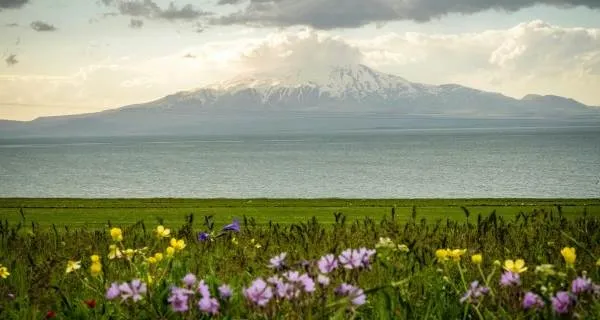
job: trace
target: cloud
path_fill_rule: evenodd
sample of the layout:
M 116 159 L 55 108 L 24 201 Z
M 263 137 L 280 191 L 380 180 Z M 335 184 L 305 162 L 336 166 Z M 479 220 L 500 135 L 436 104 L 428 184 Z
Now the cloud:
M 191 4 L 186 4 L 179 9 L 172 1 L 167 8 L 163 9 L 155 2 L 151 0 L 101 0 L 104 5 L 116 8 L 120 14 L 133 17 L 142 17 L 150 19 L 179 20 L 195 20 L 203 16 L 211 15 L 211 13 L 197 9 Z
M 131 19 L 129 25 L 129 27 L 135 29 L 139 29 L 143 27 L 144 23 L 144 21 L 139 19 Z
M 19 62 L 16 58 L 16 54 L 10 54 L 5 60 L 5 61 L 8 66 L 12 66 L 18 63 Z
M 595 0 L 453 0 L 337 0 L 250 0 L 241 11 L 211 19 L 211 23 L 228 25 L 233 24 L 242 24 L 264 26 L 280 26 L 307 25 L 318 29 L 351 28 L 358 27 L 371 23 L 380 23 L 399 20 L 409 20 L 423 22 L 442 17 L 450 13 L 471 14 L 492 9 L 512 12 L 535 5 L 543 4 L 552 6 L 563 7 L 583 6 L 594 9 L 600 8 L 600 1 Z M 244 2 L 239 0 L 220 0 L 217 4 L 238 4 Z
M 0 0 L 0 9 L 13 9 L 20 8 L 29 2 L 29 0 Z
M 50 24 L 46 23 L 42 21 L 35 21 L 30 24 L 31 28 L 36 31 L 41 32 L 55 31 L 56 29 L 56 27 Z

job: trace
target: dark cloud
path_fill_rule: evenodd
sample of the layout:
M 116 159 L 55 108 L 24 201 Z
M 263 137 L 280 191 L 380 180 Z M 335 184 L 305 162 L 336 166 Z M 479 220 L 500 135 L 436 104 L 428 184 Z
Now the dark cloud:
M 166 9 L 161 8 L 157 3 L 152 0 L 100 0 L 104 5 L 116 8 L 120 14 L 135 17 L 142 17 L 150 19 L 179 20 L 195 20 L 200 17 L 210 15 L 211 13 L 195 8 L 192 4 L 187 4 L 181 7 L 177 7 L 172 1 Z
M 55 31 L 56 29 L 56 27 L 50 24 L 46 23 L 42 21 L 35 21 L 31 23 L 31 28 L 36 31 L 40 32 Z
M 307 25 L 321 29 L 346 28 L 359 27 L 373 22 L 378 23 L 399 20 L 409 20 L 423 22 L 453 13 L 470 14 L 492 9 L 506 11 L 515 11 L 535 5 L 542 4 L 558 7 L 564 7 L 583 6 L 594 9 L 600 8 L 600 0 L 413 0 L 409 1 L 391 0 L 250 0 L 243 9 L 235 13 L 211 19 L 212 24 L 243 24 L 265 26 L 278 26 Z M 243 0 L 219 0 L 218 4 L 239 4 Z
M 129 27 L 135 29 L 139 29 L 143 27 L 144 23 L 144 21 L 139 19 L 131 19 L 130 22 Z
M 19 8 L 28 3 L 30 1 L 28 0 L 0 0 L 0 9 L 12 9 Z
M 5 60 L 5 61 L 8 66 L 12 66 L 18 63 L 19 62 L 16 58 L 16 54 L 10 54 Z

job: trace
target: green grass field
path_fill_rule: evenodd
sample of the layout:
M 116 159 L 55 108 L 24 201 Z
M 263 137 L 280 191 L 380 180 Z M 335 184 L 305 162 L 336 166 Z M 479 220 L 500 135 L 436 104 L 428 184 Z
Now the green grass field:
M 234 217 L 252 217 L 260 224 L 271 222 L 287 224 L 305 221 L 314 216 L 322 223 L 328 224 L 334 222 L 334 212 L 342 212 L 351 220 L 369 217 L 377 220 L 391 213 L 394 207 L 397 219 L 408 222 L 415 206 L 418 220 L 424 218 L 431 222 L 447 218 L 459 221 L 466 219 L 462 206 L 467 208 L 472 216 L 487 215 L 495 210 L 499 215 L 509 218 L 521 212 L 529 213 L 535 210 L 557 211 L 559 206 L 566 217 L 574 217 L 586 213 L 591 216 L 600 216 L 600 199 L 412 199 L 399 200 L 389 199 L 309 199 L 305 200 L 299 199 L 32 199 L 15 199 L 5 198 L 0 200 L 0 217 L 12 223 L 22 221 L 21 209 L 27 221 L 34 221 L 43 227 L 52 225 L 96 228 L 105 226 L 108 221 L 118 224 L 132 224 L 142 220 L 147 223 L 155 223 L 160 217 L 168 225 L 181 225 L 186 215 L 192 213 L 198 218 L 212 214 L 216 223 L 226 223 Z

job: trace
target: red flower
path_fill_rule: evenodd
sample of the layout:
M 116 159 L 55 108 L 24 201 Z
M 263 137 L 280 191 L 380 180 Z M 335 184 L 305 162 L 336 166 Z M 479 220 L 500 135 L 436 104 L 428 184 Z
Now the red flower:
M 94 299 L 90 299 L 88 300 L 84 300 L 84 302 L 88 307 L 89 308 L 91 309 L 96 307 L 96 301 Z
M 47 312 L 46 315 L 46 319 L 48 319 L 55 318 L 56 316 L 56 312 L 55 312 L 51 310 Z

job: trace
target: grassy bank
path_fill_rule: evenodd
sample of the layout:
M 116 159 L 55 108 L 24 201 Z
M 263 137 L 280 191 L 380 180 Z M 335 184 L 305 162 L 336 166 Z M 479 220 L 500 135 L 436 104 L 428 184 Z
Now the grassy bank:
M 366 218 L 378 219 L 391 214 L 393 208 L 398 221 L 408 221 L 416 210 L 417 219 L 425 218 L 430 222 L 447 218 L 457 221 L 465 221 L 464 207 L 474 216 L 479 214 L 486 216 L 493 212 L 507 218 L 513 218 L 521 212 L 529 213 L 533 211 L 562 212 L 565 217 L 575 217 L 586 213 L 591 216 L 600 216 L 600 199 L 71 199 L 21 199 L 1 198 L 0 203 L 0 218 L 13 223 L 22 221 L 24 216 L 27 221 L 34 221 L 41 226 L 64 225 L 95 228 L 105 226 L 108 221 L 121 225 L 132 224 L 142 220 L 148 223 L 153 223 L 161 219 L 167 224 L 180 225 L 186 215 L 192 213 L 197 217 L 212 215 L 216 223 L 225 223 L 235 217 L 253 217 L 258 224 L 265 224 L 269 221 L 286 224 L 302 222 L 314 216 L 322 223 L 329 224 L 334 223 L 334 213 L 339 212 L 343 213 L 351 220 Z

